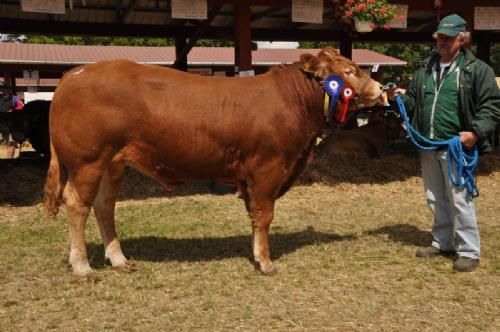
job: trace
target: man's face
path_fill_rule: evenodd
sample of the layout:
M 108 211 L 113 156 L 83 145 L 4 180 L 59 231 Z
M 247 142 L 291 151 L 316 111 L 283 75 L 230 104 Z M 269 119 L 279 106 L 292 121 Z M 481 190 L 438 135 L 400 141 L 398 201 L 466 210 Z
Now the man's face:
M 459 50 L 462 44 L 461 39 L 459 35 L 452 37 L 442 34 L 437 34 L 437 49 L 439 54 L 442 60 L 447 61 L 451 61 L 456 54 Z

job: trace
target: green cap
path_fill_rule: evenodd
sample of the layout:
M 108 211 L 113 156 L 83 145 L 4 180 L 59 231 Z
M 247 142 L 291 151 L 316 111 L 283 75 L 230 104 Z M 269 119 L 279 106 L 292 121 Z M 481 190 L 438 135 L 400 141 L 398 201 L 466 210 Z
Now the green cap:
M 452 14 L 443 18 L 439 23 L 437 30 L 433 35 L 434 38 L 436 38 L 438 34 L 443 34 L 448 36 L 453 37 L 457 36 L 460 32 L 465 32 L 466 22 L 463 18 L 456 14 Z

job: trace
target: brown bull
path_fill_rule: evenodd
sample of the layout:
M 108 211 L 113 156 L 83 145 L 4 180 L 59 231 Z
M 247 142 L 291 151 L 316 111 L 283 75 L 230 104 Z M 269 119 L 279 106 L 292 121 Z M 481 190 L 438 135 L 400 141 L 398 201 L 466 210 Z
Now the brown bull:
M 381 92 L 381 85 L 372 80 L 351 61 L 340 56 L 337 50 L 329 47 L 322 50 L 317 57 L 308 54 L 302 55 L 300 62 L 275 68 L 268 73 L 249 78 L 204 77 L 173 70 L 119 60 L 99 63 L 76 68 L 67 73 L 55 92 L 50 112 L 51 160 L 45 187 L 45 205 L 50 215 L 55 215 L 64 201 L 69 219 L 70 251 L 69 261 L 77 275 L 86 275 L 92 271 L 89 265 L 84 236 L 85 222 L 93 206 L 105 248 L 105 256 L 114 267 L 127 267 L 129 263 L 123 254 L 115 231 L 114 213 L 115 203 L 125 166 L 130 165 L 166 186 L 186 179 L 213 179 L 237 184 L 252 222 L 254 261 L 262 273 L 272 274 L 276 272 L 269 255 L 268 232 L 273 217 L 275 200 L 286 192 L 304 168 L 324 122 L 322 79 L 333 73 L 341 76 L 359 92 L 358 101 L 353 108 L 377 103 Z M 68 171 L 67 182 L 63 180 L 62 167 Z

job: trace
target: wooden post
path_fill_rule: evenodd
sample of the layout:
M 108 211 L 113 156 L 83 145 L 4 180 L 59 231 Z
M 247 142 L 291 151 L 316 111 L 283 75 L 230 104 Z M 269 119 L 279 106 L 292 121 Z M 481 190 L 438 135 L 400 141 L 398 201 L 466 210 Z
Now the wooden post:
M 488 33 L 484 33 L 479 34 L 477 40 L 477 57 L 483 61 L 488 64 L 491 62 L 490 59 L 490 42 L 488 37 Z
M 177 35 L 175 39 L 175 44 L 176 60 L 174 66 L 177 70 L 187 71 L 188 68 L 187 53 L 183 55 L 182 54 L 183 49 L 185 48 L 187 43 L 185 35 L 181 33 L 181 34 Z
M 251 52 L 252 46 L 251 38 L 250 15 L 250 5 L 249 0 L 241 0 L 236 2 L 235 7 L 235 25 L 234 29 L 235 35 L 235 65 L 238 66 L 240 71 L 252 70 L 252 56 Z
M 352 39 L 352 31 L 350 25 L 345 32 L 342 35 L 340 41 L 340 51 L 341 55 L 347 58 L 352 59 L 352 48 L 353 44 Z

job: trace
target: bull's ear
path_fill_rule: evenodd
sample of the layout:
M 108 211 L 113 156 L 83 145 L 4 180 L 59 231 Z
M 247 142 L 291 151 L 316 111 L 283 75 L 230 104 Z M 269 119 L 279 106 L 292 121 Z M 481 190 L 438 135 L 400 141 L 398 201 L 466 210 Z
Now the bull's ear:
M 303 65 L 303 70 L 306 72 L 315 73 L 317 69 L 319 61 L 316 57 L 310 54 L 302 54 L 300 57 L 300 61 Z
M 332 60 L 336 57 L 340 55 L 340 51 L 337 49 L 331 46 L 327 46 L 320 51 L 319 56 L 323 55 L 331 59 Z

